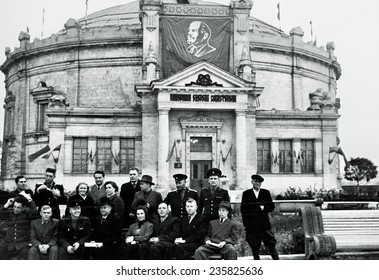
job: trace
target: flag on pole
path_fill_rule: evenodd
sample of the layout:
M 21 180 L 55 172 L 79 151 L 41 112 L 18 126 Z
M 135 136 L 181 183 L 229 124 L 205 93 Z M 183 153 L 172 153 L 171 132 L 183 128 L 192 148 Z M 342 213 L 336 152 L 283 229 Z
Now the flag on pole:
M 277 7 L 278 10 L 277 15 L 278 21 L 280 21 L 280 2 L 278 2 Z
M 47 159 L 49 159 L 52 154 L 55 163 L 57 163 L 58 162 L 61 148 L 61 144 L 57 146 L 53 149 L 49 151 L 49 152 L 42 156 L 42 158 Z M 58 151 L 58 155 L 55 157 L 53 152 L 55 151 Z
M 85 19 L 85 25 L 87 25 L 87 21 L 88 7 L 88 0 L 86 0 L 86 4 Z
M 42 15 L 42 25 L 41 38 L 43 37 L 44 27 L 44 22 L 45 8 L 43 8 Z
M 29 163 L 33 161 L 42 155 L 50 151 L 50 149 L 49 145 L 46 145 L 45 147 L 38 151 L 28 156 Z
M 312 20 L 308 23 L 310 23 L 311 32 L 311 36 L 313 39 L 313 29 Z

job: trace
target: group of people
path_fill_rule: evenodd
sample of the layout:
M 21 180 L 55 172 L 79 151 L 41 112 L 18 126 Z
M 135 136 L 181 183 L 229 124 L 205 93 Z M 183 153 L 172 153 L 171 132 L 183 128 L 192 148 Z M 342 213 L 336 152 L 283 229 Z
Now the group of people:
M 163 200 L 161 193 L 153 190 L 154 183 L 151 175 L 143 175 L 139 180 L 139 171 L 136 167 L 129 170 L 130 181 L 122 185 L 120 190 L 114 181 L 105 181 L 104 171 L 95 171 L 94 176 L 95 183 L 92 187 L 85 183 L 78 183 L 75 194 L 67 198 L 63 186 L 54 182 L 56 169 L 46 168 L 45 183 L 36 185 L 34 193 L 28 188 L 26 176 L 19 176 L 15 179 L 16 187 L 0 210 L 0 259 L 111 259 L 176 259 L 180 260 L 191 259 L 208 259 L 210 255 L 217 253 L 224 259 L 237 259 L 236 245 L 241 237 L 238 225 L 231 217 L 232 208 L 228 191 L 220 187 L 221 170 L 214 168 L 209 169 L 207 173 L 209 186 L 198 192 L 190 189 L 186 186 L 187 178 L 186 174 L 177 174 L 173 176 L 177 190 L 169 192 Z M 259 259 L 259 253 L 262 241 L 268 249 L 273 259 L 279 259 L 275 248 L 276 240 L 272 231 L 268 213 L 275 208 L 269 191 L 260 187 L 265 178 L 255 173 L 251 178 L 252 188 L 243 192 L 241 206 L 243 224 L 246 230 L 246 241 L 252 249 L 254 259 Z M 67 205 L 63 218 L 60 213 L 60 205 Z

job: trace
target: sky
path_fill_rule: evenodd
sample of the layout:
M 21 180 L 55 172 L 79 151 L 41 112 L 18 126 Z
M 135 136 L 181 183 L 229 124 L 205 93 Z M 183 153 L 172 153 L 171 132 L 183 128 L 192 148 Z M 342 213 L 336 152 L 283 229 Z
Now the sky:
M 279 28 L 288 34 L 292 28 L 300 26 L 305 33 L 303 39 L 305 43 L 317 39 L 317 46 L 325 46 L 328 42 L 333 41 L 336 48 L 334 53 L 342 68 L 342 74 L 337 83 L 337 95 L 341 100 L 339 126 L 340 144 L 348 159 L 352 157 L 366 157 L 379 166 L 379 130 L 376 126 L 379 122 L 379 91 L 376 83 L 379 79 L 379 54 L 378 50 L 379 36 L 379 0 L 254 0 L 251 15 Z M 4 47 L 19 47 L 18 34 L 29 28 L 32 42 L 35 38 L 46 38 L 62 29 L 69 18 L 78 19 L 86 15 L 86 0 L 14 0 L 2 2 L 0 6 L 0 65 L 5 61 Z M 131 0 L 88 0 L 88 14 L 110 7 L 127 3 Z M 3 131 L 3 109 L 0 105 L 0 135 Z M 0 84 L 0 100 L 4 101 L 5 93 L 5 85 Z M 230 0 L 214 0 L 213 2 L 228 4 Z M 277 5 L 280 1 L 280 22 L 277 17 L 278 10 Z M 43 28 L 42 23 L 43 9 L 45 9 Z M 4 75 L 0 72 L 0 79 L 4 82 Z M 311 26 L 310 21 L 312 21 L 313 36 L 311 36 Z

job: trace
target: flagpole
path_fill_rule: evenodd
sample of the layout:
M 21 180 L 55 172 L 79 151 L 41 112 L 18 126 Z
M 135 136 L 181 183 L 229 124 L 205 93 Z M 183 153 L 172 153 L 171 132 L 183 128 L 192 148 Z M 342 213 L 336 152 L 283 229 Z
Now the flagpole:
M 281 27 L 281 20 L 280 22 L 281 18 L 281 16 L 280 12 L 281 14 L 280 7 L 280 2 L 278 2 L 277 7 L 278 11 L 277 14 L 277 18 L 279 22 L 279 25 L 280 33 L 282 32 Z
M 43 8 L 42 15 L 42 27 L 41 34 L 41 38 L 43 38 L 44 26 L 44 20 L 45 8 Z
M 86 4 L 85 19 L 85 26 L 87 26 L 87 21 L 88 7 L 88 0 L 86 0 Z

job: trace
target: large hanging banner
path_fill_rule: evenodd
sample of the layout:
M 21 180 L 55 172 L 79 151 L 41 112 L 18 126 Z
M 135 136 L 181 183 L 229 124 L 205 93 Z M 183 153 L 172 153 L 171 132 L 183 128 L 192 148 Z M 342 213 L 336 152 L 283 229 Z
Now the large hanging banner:
M 162 64 L 163 76 L 166 77 L 175 73 L 199 61 L 208 61 L 228 71 L 229 69 L 230 35 L 231 31 L 231 18 L 214 18 L 190 18 L 168 17 L 162 17 L 162 24 L 163 51 Z

